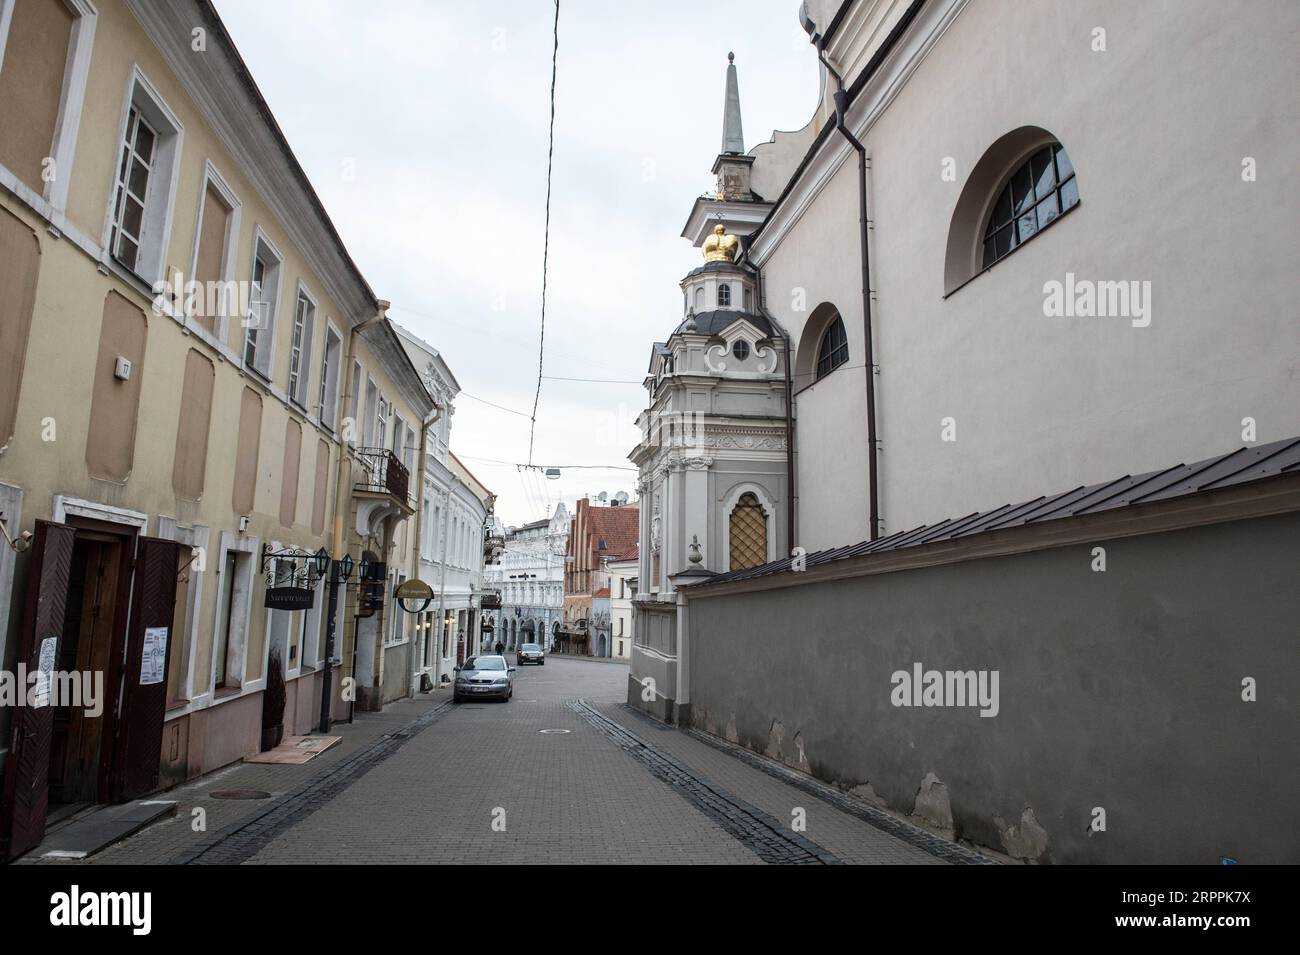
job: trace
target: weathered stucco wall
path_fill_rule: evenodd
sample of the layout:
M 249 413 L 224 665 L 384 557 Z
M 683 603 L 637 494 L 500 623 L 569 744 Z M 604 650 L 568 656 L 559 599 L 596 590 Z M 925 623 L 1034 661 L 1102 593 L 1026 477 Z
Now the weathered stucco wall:
M 1300 827 L 1293 803 L 1300 781 L 1295 755 L 1300 748 L 1300 655 L 1295 634 L 1300 605 L 1294 574 L 1300 563 L 1300 514 L 1291 514 L 845 580 L 690 600 L 691 716 L 696 725 L 906 812 L 955 827 L 956 836 L 1041 862 L 1214 864 L 1224 855 L 1250 864 L 1300 861 Z M 920 661 L 927 670 L 997 670 L 1000 704 L 996 716 L 982 717 L 977 707 L 894 707 L 891 675 Z M 1106 547 L 1106 572 L 1093 572 L 1093 545 Z M 1089 833 L 1096 806 L 1106 810 L 1106 831 Z M 1243 678 L 1257 680 L 1257 702 L 1243 702 Z

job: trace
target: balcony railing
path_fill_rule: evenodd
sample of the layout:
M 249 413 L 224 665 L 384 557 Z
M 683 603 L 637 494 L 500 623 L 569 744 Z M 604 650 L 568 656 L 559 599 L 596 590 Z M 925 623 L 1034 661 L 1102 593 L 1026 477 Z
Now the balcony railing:
M 409 487 L 410 481 L 408 468 L 389 450 L 376 448 L 357 448 L 356 453 L 363 468 L 363 474 L 355 486 L 357 490 L 391 494 L 405 505 L 410 506 Z

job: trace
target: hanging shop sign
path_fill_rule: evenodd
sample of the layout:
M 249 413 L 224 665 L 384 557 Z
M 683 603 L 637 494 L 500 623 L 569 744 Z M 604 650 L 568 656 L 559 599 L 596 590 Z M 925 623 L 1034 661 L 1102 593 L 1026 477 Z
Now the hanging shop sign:
M 289 586 L 268 588 L 265 593 L 264 607 L 268 609 L 289 611 L 310 610 L 314 605 L 315 590 Z
M 432 601 L 434 596 L 434 592 L 430 585 L 418 578 L 413 578 L 405 581 L 396 588 L 394 596 L 401 608 L 408 613 L 419 613 L 425 610 Z

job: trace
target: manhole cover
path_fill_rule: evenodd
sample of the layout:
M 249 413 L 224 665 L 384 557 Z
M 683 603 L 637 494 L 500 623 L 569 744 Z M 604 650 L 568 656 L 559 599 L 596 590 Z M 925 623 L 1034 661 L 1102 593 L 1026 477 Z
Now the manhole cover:
M 549 728 L 551 729 L 543 729 L 538 732 L 544 734 L 569 734 L 571 731 L 567 729 Z
M 217 799 L 238 800 L 255 800 L 271 798 L 271 793 L 265 791 L 252 789 L 231 789 L 215 791 L 210 794 L 211 798 Z

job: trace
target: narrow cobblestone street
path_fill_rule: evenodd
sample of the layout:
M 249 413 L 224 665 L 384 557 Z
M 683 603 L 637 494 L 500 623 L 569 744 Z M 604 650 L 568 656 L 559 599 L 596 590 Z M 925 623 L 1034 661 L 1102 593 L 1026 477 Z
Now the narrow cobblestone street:
M 162 795 L 178 801 L 177 814 L 88 859 L 92 863 L 644 863 L 941 863 L 985 860 L 891 818 L 882 828 L 852 813 L 779 777 L 782 770 L 633 713 L 623 705 L 628 668 L 622 664 L 551 656 L 545 667 L 519 668 L 512 702 L 451 704 L 443 690 L 339 726 L 344 742 L 305 766 L 240 764 Z M 247 801 L 215 799 L 212 794 L 233 789 L 263 789 L 273 798 Z M 194 809 L 207 814 L 207 832 L 193 832 Z M 794 832 L 791 823 L 801 809 L 807 830 Z M 22 861 L 50 863 L 36 851 Z

